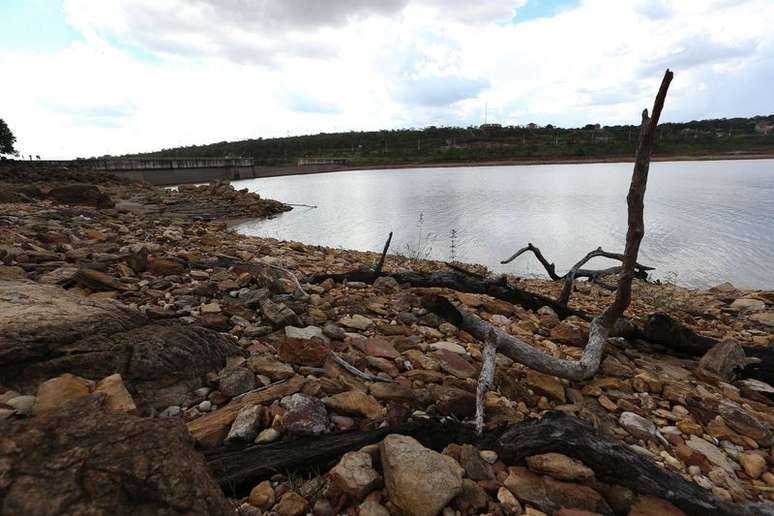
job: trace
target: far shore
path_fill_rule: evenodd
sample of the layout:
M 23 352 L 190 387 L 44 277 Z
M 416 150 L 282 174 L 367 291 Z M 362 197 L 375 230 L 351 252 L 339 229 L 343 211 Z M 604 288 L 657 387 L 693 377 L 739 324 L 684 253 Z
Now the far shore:
M 410 162 L 352 165 L 335 165 L 304 168 L 296 166 L 265 166 L 255 165 L 256 177 L 246 179 L 256 179 L 264 177 L 273 177 L 367 170 L 382 170 L 426 168 L 479 167 L 502 166 L 524 166 L 562 164 L 632 163 L 634 157 L 617 156 L 608 157 L 570 158 L 539 158 L 527 160 L 516 160 L 458 161 L 420 162 Z M 660 162 L 687 161 L 718 161 L 774 159 L 774 151 L 758 153 L 735 153 L 700 155 L 701 156 L 687 155 L 653 156 L 651 161 Z

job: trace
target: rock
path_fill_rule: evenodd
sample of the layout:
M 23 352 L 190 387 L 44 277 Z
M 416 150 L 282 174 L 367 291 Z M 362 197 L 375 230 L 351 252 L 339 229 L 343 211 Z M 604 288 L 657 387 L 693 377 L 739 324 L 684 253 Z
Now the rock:
M 481 450 L 479 453 L 480 457 L 488 464 L 494 464 L 498 459 L 498 455 L 495 451 L 489 450 Z
M 285 337 L 281 339 L 278 350 L 279 359 L 285 362 L 314 367 L 319 367 L 323 365 L 330 352 L 329 348 L 321 341 L 316 339 L 313 340 Z
M 285 333 L 286 337 L 297 339 L 310 339 L 317 338 L 324 341 L 323 330 L 316 326 L 307 326 L 303 328 L 300 328 L 292 326 L 285 326 Z
M 527 373 L 526 380 L 528 384 L 533 390 L 537 394 L 546 396 L 550 399 L 563 403 L 566 401 L 564 386 L 558 378 L 541 373 L 531 369 Z
M 333 323 L 329 322 L 324 325 L 323 330 L 323 334 L 328 337 L 335 340 L 341 340 L 343 341 L 346 337 L 346 332 L 339 326 Z
M 467 350 L 461 345 L 457 343 L 442 341 L 438 341 L 440 342 L 431 343 L 429 347 L 433 350 L 444 350 L 449 351 L 456 354 L 463 355 L 467 355 Z
M 4 473 L 0 502 L 3 514 L 123 514 L 154 515 L 158 514 L 233 515 L 233 509 L 214 480 L 202 456 L 193 449 L 191 439 L 182 423 L 175 419 L 143 418 L 104 409 L 104 394 L 93 394 L 68 402 L 62 408 L 50 410 L 34 418 L 0 421 L 0 432 L 4 443 L 0 456 Z
M 218 376 L 218 389 L 226 397 L 231 398 L 252 390 L 256 387 L 256 383 L 255 374 L 250 370 L 244 367 L 227 367 L 220 372 Z
M 627 516 L 687 516 L 684 512 L 666 500 L 656 497 L 643 495 L 639 497 L 633 506 Z
M 252 371 L 257 374 L 266 376 L 273 381 L 278 381 L 292 377 L 295 373 L 292 366 L 265 356 L 255 355 L 249 358 L 246 363 L 247 367 Z
M 374 397 L 357 390 L 350 390 L 327 397 L 322 400 L 325 405 L 332 410 L 346 414 L 366 417 L 370 419 L 377 419 L 384 416 L 384 409 Z
M 291 491 L 284 494 L 275 508 L 279 516 L 301 516 L 306 511 L 307 503 L 305 499 L 297 493 Z
M 317 398 L 301 393 L 297 393 L 281 399 L 280 404 L 288 410 L 283 419 L 283 426 L 288 433 L 292 435 L 318 435 L 326 432 L 330 423 L 325 405 Z
M 258 433 L 262 414 L 262 409 L 261 405 L 248 405 L 241 409 L 233 423 L 226 438 L 226 443 L 250 443 L 254 441 Z
M 16 396 L 6 401 L 6 404 L 15 410 L 18 414 L 23 415 L 32 415 L 37 398 L 31 395 L 22 395 L 20 396 Z
M 397 281 L 393 278 L 389 276 L 382 276 L 373 281 L 373 287 L 378 290 L 387 291 L 392 291 L 399 290 L 400 287 Z
M 546 328 L 551 329 L 560 324 L 560 320 L 558 316 L 554 310 L 548 306 L 540 307 L 536 313 L 540 321 L 542 326 Z
M 739 456 L 739 461 L 746 474 L 753 479 L 758 479 L 763 474 L 766 469 L 766 462 L 765 458 L 758 454 L 754 453 L 744 453 Z
M 148 266 L 148 272 L 155 276 L 160 276 L 181 275 L 185 273 L 186 269 L 184 264 L 178 260 L 172 259 L 159 258 L 151 261 Z
M 367 499 L 362 503 L 358 507 L 358 516 L 390 516 L 390 512 L 381 504 L 371 499 Z
M 558 481 L 548 476 L 541 477 L 531 472 L 525 467 L 510 467 L 508 476 L 504 482 L 505 487 L 521 500 L 535 505 L 542 511 L 552 513 L 561 507 L 574 508 L 595 512 L 610 513 L 610 509 L 600 494 L 587 486 Z
M 527 457 L 526 461 L 530 470 L 538 474 L 548 475 L 560 480 L 573 481 L 580 481 L 592 479 L 595 473 L 589 468 L 579 461 L 558 453 L 547 453 L 544 454 Z
M 298 320 L 297 314 L 283 303 L 275 303 L 265 297 L 259 301 L 261 312 L 265 318 L 269 320 L 273 326 L 278 327 L 293 324 Z
M 462 491 L 454 500 L 454 506 L 458 508 L 463 514 L 480 514 L 487 506 L 489 502 L 489 498 L 484 489 L 477 483 L 465 477 L 462 484 Z
M 451 458 L 425 448 L 411 437 L 391 434 L 387 436 L 380 445 L 381 458 L 385 477 L 385 483 L 390 501 L 408 514 L 414 516 L 435 516 L 456 496 L 462 492 L 462 468 Z
M 514 495 L 505 487 L 499 487 L 496 495 L 497 499 L 501 504 L 505 505 L 510 509 L 517 514 L 521 514 L 523 510 L 521 505 Z
M 696 374 L 699 378 L 711 380 L 721 380 L 727 382 L 733 381 L 739 371 L 745 368 L 749 363 L 755 363 L 756 359 L 748 359 L 745 354 L 744 350 L 740 344 L 732 340 L 725 340 L 715 345 L 700 359 L 696 369 Z
M 416 401 L 416 397 L 412 389 L 403 385 L 396 383 L 375 382 L 369 385 L 369 393 L 375 398 L 380 401 L 395 402 L 412 403 Z
M 73 276 L 73 280 L 92 291 L 99 292 L 115 291 L 126 290 L 126 286 L 118 280 L 108 274 L 95 270 L 84 268 L 80 268 Z
M 275 494 L 270 481 L 266 480 L 260 483 L 251 490 L 248 499 L 248 503 L 253 506 L 265 510 L 271 508 L 275 502 Z
M 366 317 L 359 314 L 344 317 L 338 322 L 343 326 L 350 328 L 359 330 L 364 331 L 373 326 L 373 321 Z
M 221 313 L 221 309 L 220 304 L 216 302 L 202 304 L 199 308 L 201 314 L 217 314 Z
M 57 186 L 50 189 L 47 194 L 47 196 L 61 203 L 71 205 L 83 205 L 92 206 L 101 209 L 106 209 L 115 207 L 113 200 L 98 187 L 91 184 L 67 184 L 69 185 Z
M 441 349 L 432 353 L 432 357 L 439 363 L 442 370 L 459 378 L 472 378 L 478 375 L 478 370 L 474 365 L 467 361 L 457 354 L 444 349 Z
M 376 337 L 374 338 L 369 338 L 366 342 L 365 346 L 363 350 L 369 356 L 393 360 L 399 357 L 400 355 L 391 342 L 382 338 Z
M 372 491 L 380 486 L 382 481 L 381 477 L 373 468 L 371 455 L 364 452 L 348 452 L 342 456 L 337 465 L 329 471 L 329 477 L 332 483 L 339 491 L 348 495 L 355 500 L 361 500 Z
M 764 310 L 766 305 L 765 302 L 758 299 L 750 298 L 739 298 L 732 302 L 729 308 L 736 311 L 745 312 L 758 312 Z
M 267 428 L 259 433 L 255 440 L 255 444 L 267 444 L 276 441 L 281 435 L 279 431 L 274 428 Z
M 137 414 L 137 408 L 132 397 L 124 385 L 123 380 L 120 374 L 117 373 L 112 375 L 108 376 L 97 382 L 94 392 L 100 392 L 106 395 L 105 405 L 107 409 L 132 414 Z
M 771 311 L 767 312 L 763 312 L 755 313 L 749 316 L 749 319 L 769 327 L 774 327 L 774 312 Z
M 630 434 L 636 438 L 648 441 L 653 441 L 668 446 L 668 443 L 651 421 L 642 417 L 635 413 L 631 412 L 622 412 L 619 418 L 619 424 Z
M 453 415 L 459 418 L 463 418 L 472 417 L 475 413 L 475 408 L 476 404 L 475 395 L 469 392 L 453 387 L 438 385 L 431 385 L 431 395 L 439 412 L 444 415 Z
M 495 478 L 489 465 L 482 460 L 479 454 L 478 449 L 471 445 L 465 444 L 460 447 L 460 451 L 459 462 L 465 471 L 468 477 L 472 480 L 490 480 Z
M 696 436 L 692 435 L 688 441 L 686 442 L 687 446 L 699 452 L 709 460 L 713 464 L 721 468 L 733 476 L 736 468 L 734 464 L 720 448 Z
M 227 357 L 247 354 L 227 337 L 197 326 L 189 326 L 167 322 L 161 324 L 151 322 L 139 312 L 112 300 L 79 297 L 57 286 L 15 281 L 0 281 L 0 377 L 5 385 L 21 391 L 33 392 L 42 381 L 66 372 L 91 380 L 98 380 L 117 372 L 140 410 L 149 406 L 159 409 L 178 404 L 194 389 L 202 386 L 206 373 L 223 368 Z
M 555 341 L 558 342 L 571 345 L 580 346 L 584 345 L 585 339 L 582 330 L 575 325 L 566 321 L 562 321 L 551 329 L 550 334 L 550 338 Z
M 88 381 L 68 373 L 46 381 L 39 386 L 37 394 L 37 403 L 35 409 L 37 413 L 41 413 L 61 407 L 68 401 L 80 398 L 89 394 L 91 390 L 92 386 Z

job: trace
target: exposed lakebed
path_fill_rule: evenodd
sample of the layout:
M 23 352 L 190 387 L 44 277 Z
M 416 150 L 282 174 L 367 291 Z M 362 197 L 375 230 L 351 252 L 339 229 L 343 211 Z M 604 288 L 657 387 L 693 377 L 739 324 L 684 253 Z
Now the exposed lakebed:
M 632 165 L 628 163 L 591 164 L 370 170 L 245 180 L 234 183 L 237 188 L 246 188 L 282 202 L 311 204 L 318 208 L 298 207 L 271 220 L 245 222 L 236 228 L 242 233 L 350 249 L 380 250 L 389 231 L 394 231 L 393 252 L 427 254 L 431 258 L 446 260 L 453 259 L 485 264 L 493 270 L 525 275 L 544 273 L 539 264 L 528 254 L 505 266 L 498 263 L 529 241 L 538 246 L 561 274 L 590 250 L 600 246 L 609 251 L 622 251 L 626 228 L 626 196 Z M 774 160 L 739 160 L 733 161 L 653 162 L 646 197 L 646 230 L 639 261 L 657 268 L 655 275 L 687 286 L 707 287 L 727 280 L 741 287 L 774 288 Z M 598 259 L 598 265 L 607 266 L 605 259 Z

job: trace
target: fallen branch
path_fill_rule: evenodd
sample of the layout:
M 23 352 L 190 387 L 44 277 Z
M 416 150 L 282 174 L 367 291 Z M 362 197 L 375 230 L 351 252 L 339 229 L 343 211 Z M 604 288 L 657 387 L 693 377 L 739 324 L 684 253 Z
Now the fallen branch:
M 335 353 L 331 351 L 330 356 L 335 362 L 347 371 L 356 376 L 366 381 L 376 382 L 395 383 L 391 378 L 386 378 L 369 374 L 360 370 Z
M 390 246 L 391 240 L 392 240 L 393 232 L 390 232 L 387 240 L 384 246 L 383 251 L 380 257 L 380 259 L 373 273 L 374 281 L 379 277 L 382 273 L 386 258 L 387 253 Z
M 480 436 L 483 432 L 484 426 L 485 396 L 494 381 L 496 361 L 496 356 L 498 343 L 496 334 L 491 330 L 485 341 L 482 353 L 482 367 L 477 386 L 475 424 L 477 432 Z
M 515 464 L 532 455 L 554 452 L 561 453 L 580 460 L 594 471 L 596 479 L 626 487 L 640 494 L 651 495 L 665 499 L 689 514 L 706 514 L 730 516 L 774 515 L 774 507 L 770 504 L 736 504 L 718 499 L 709 491 L 675 473 L 664 468 L 574 417 L 558 412 L 550 412 L 541 421 L 530 421 L 511 426 L 498 439 L 496 449 L 506 464 Z
M 524 253 L 528 251 L 533 253 L 537 259 L 543 266 L 551 279 L 555 281 L 562 279 L 562 277 L 558 276 L 555 271 L 555 267 L 554 263 L 549 263 L 544 257 L 539 249 L 531 243 L 528 243 L 528 245 L 519 250 L 508 258 L 500 262 L 501 264 L 505 264 L 509 263 Z

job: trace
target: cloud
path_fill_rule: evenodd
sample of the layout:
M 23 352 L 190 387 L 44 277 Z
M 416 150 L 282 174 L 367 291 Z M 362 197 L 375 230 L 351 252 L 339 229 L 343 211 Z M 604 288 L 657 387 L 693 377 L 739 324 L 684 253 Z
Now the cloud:
M 667 121 L 766 113 L 774 103 L 774 32 L 774 1 L 684 0 L 677 2 L 633 0 L 572 0 L 557 13 L 546 0 L 392 0 L 380 1 L 334 0 L 63 0 L 63 16 L 78 38 L 55 49 L 4 47 L 0 51 L 0 70 L 13 80 L 0 80 L 0 113 L 17 135 L 21 152 L 57 157 L 117 154 L 216 141 L 324 132 L 483 122 L 483 104 L 488 103 L 490 122 L 568 125 L 637 123 L 642 107 L 649 107 L 665 66 L 676 72 L 663 118 Z M 10 22 L 0 17 L 0 32 Z
M 455 76 L 432 76 L 403 81 L 398 89 L 397 96 L 401 101 L 411 105 L 438 106 L 444 106 L 458 102 L 462 100 L 477 97 L 488 85 L 487 81 L 479 79 L 471 79 Z

